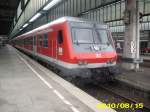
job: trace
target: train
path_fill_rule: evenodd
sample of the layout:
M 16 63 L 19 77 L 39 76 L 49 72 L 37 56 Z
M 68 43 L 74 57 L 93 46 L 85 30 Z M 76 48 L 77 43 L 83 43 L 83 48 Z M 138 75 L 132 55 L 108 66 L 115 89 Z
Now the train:
M 64 76 L 71 77 L 77 77 L 94 79 L 99 80 L 105 76 L 109 77 L 108 76 L 114 73 L 113 72 L 112 68 L 116 66 L 117 56 L 113 39 L 110 31 L 108 26 L 105 24 L 95 22 L 79 18 L 73 17 L 62 17 L 58 19 L 46 24 L 34 29 L 33 30 L 18 36 L 11 41 L 14 47 L 30 55 L 31 55 L 37 59 L 42 61 L 55 68 L 62 72 Z

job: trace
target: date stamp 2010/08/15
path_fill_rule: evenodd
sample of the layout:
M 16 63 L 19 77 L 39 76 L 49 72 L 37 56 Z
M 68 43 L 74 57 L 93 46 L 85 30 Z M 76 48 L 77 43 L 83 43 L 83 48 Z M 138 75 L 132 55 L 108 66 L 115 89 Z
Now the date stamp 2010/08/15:
M 143 103 L 134 103 L 136 104 L 132 103 L 106 103 L 108 104 L 104 103 L 99 103 L 95 106 L 100 109 L 103 108 L 107 108 L 120 109 L 141 109 L 145 106 L 144 105 Z

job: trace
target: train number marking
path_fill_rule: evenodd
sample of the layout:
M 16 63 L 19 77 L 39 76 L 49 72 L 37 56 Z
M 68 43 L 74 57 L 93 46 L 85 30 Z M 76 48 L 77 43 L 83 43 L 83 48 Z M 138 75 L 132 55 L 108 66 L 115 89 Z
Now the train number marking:
M 96 54 L 96 58 L 101 58 L 103 56 L 100 54 Z
M 63 48 L 59 47 L 58 49 L 58 53 L 59 55 L 63 55 Z

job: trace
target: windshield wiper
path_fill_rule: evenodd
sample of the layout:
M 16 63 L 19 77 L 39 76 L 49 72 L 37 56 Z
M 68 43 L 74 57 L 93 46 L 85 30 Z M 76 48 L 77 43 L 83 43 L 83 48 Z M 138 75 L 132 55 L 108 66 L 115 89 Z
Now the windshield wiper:
M 96 38 L 102 43 L 101 37 L 99 33 L 96 28 L 96 25 L 94 24 L 93 30 L 96 34 L 94 35 L 96 36 L 95 39 Z M 94 37 L 93 36 L 94 43 L 96 43 Z

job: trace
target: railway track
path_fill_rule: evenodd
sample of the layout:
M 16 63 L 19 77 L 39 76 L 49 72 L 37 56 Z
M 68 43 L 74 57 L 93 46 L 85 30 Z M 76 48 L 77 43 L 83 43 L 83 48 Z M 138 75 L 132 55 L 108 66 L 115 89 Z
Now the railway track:
M 112 107 L 119 112 L 150 112 L 150 99 L 144 98 L 142 97 L 141 99 L 140 95 L 137 95 L 138 91 L 133 88 L 129 86 L 124 84 L 120 84 L 120 82 L 111 82 L 113 83 L 108 83 L 97 85 L 88 84 L 82 85 L 77 84 L 78 87 L 86 92 L 96 98 L 104 103 L 105 103 Z M 126 104 L 130 106 L 128 107 L 124 107 Z M 116 106 L 119 105 L 121 106 Z M 125 88 L 127 89 L 124 89 Z M 140 106 L 141 105 L 143 106 Z
M 124 102 L 130 104 L 130 107 L 132 104 L 132 108 L 129 109 L 133 110 L 132 109 L 139 111 L 146 112 L 150 112 L 150 99 L 147 99 L 149 98 L 143 96 L 142 98 L 142 93 L 143 95 L 142 91 L 140 94 L 139 90 L 135 89 L 136 88 L 131 87 L 128 85 L 122 83 L 121 85 L 121 82 L 117 82 L 117 83 L 113 85 L 109 84 L 103 85 L 99 85 L 100 88 L 102 88 L 107 91 L 111 93 L 115 96 L 117 96 L 121 99 L 125 100 L 127 102 Z M 139 106 L 142 105 L 141 107 Z

